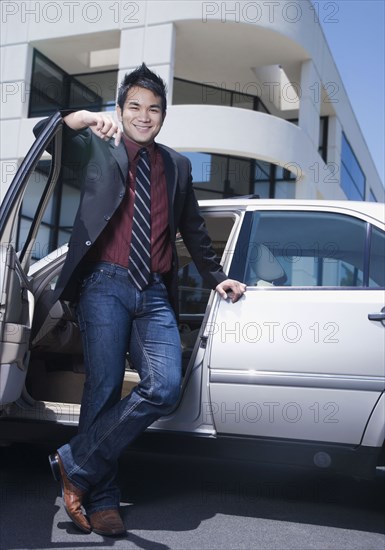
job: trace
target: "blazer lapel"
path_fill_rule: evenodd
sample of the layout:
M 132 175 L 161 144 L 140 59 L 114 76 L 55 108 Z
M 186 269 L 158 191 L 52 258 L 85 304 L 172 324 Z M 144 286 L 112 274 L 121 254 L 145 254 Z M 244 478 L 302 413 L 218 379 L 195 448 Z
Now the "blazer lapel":
M 116 161 L 118 165 L 123 178 L 123 182 L 125 183 L 127 178 L 129 163 L 128 157 L 125 146 L 121 141 L 117 147 L 116 147 L 112 139 L 109 144 L 110 150 L 112 155 Z

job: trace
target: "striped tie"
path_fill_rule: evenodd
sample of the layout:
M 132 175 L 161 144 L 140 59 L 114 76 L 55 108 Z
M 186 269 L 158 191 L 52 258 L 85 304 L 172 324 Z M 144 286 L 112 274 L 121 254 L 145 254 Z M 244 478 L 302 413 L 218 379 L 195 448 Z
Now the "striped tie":
M 130 253 L 128 269 L 128 273 L 131 280 L 135 287 L 139 290 L 143 290 L 148 284 L 150 280 L 151 268 L 151 202 L 150 179 L 150 168 L 147 148 L 142 148 L 139 152 L 140 157 L 137 164 L 136 173 L 136 182 L 134 208 Z

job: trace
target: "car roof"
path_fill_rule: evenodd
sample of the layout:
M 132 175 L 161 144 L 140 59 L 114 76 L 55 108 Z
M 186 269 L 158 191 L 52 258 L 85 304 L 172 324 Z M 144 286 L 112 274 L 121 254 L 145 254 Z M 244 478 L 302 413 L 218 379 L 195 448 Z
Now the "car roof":
M 374 202 L 339 200 L 310 200 L 288 199 L 274 199 L 240 198 L 233 197 L 228 199 L 199 200 L 199 204 L 202 209 L 235 210 L 257 209 L 292 210 L 317 210 L 338 212 L 364 215 L 385 224 L 385 203 Z

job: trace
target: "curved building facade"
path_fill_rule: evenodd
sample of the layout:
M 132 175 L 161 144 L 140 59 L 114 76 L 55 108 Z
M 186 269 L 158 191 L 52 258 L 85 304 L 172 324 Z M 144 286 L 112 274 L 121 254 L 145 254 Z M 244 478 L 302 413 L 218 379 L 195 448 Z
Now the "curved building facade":
M 186 154 L 192 160 L 194 181 L 198 198 L 216 198 L 248 194 L 274 198 L 345 199 L 385 201 L 384 189 L 358 124 L 319 22 L 318 5 L 307 0 L 280 2 L 241 1 L 235 2 L 159 1 L 107 2 L 2 2 L 2 141 L 2 197 L 18 164 L 33 140 L 32 128 L 38 119 L 64 107 L 113 110 L 117 85 L 123 74 L 144 62 L 164 78 L 168 86 L 168 108 L 166 122 L 159 136 L 160 141 Z

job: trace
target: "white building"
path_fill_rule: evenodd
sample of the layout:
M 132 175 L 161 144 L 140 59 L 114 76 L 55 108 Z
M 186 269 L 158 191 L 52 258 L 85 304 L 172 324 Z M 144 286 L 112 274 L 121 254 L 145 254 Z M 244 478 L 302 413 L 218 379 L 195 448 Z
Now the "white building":
M 65 107 L 99 109 L 114 109 L 117 84 L 124 73 L 144 62 L 167 81 L 169 93 L 167 118 L 158 140 L 187 154 L 192 161 L 194 181 L 199 198 L 219 198 L 232 195 L 257 194 L 261 197 L 286 198 L 323 198 L 385 201 L 384 189 L 350 104 L 318 20 L 317 7 L 307 0 L 271 2 L 267 1 L 200 1 L 196 0 L 76 1 L 3 1 L 1 5 L 1 68 L 2 72 L 1 129 L 1 193 L 3 197 L 17 166 L 33 141 L 32 129 L 38 118 Z

